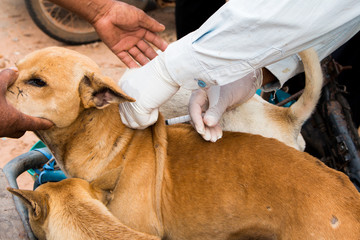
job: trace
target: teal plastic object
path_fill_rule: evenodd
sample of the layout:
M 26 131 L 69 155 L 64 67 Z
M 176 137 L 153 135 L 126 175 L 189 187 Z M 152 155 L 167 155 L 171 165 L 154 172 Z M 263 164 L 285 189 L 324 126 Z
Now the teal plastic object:
M 30 150 L 31 151 L 35 149 L 47 147 L 46 146 L 40 139 L 38 142 L 34 144 Z
M 277 90 L 275 93 L 275 98 L 273 94 L 271 96 L 269 102 L 273 104 L 276 104 L 290 97 L 291 95 L 288 93 L 281 90 Z M 289 107 L 294 103 L 297 101 L 293 100 L 283 105 L 283 107 Z
M 34 190 L 39 186 L 42 184 L 49 182 L 57 182 L 66 179 L 66 175 L 60 170 L 55 170 L 54 168 L 55 164 L 55 160 L 52 155 L 48 151 L 44 151 L 45 148 L 47 148 L 45 144 L 41 141 L 39 141 L 29 150 L 32 151 L 38 151 L 40 152 L 48 158 L 49 162 L 46 163 L 42 168 L 42 170 L 34 169 L 29 169 L 28 172 L 31 175 L 35 182 L 34 185 Z
M 272 93 L 270 97 L 269 103 L 274 104 L 274 105 L 290 97 L 291 95 L 286 92 L 285 92 L 281 90 L 277 90 L 275 93 L 275 97 L 273 93 Z M 294 103 L 297 101 L 293 100 L 282 106 L 285 107 L 289 107 Z M 261 96 L 261 89 L 258 89 L 256 92 L 257 95 Z
M 32 146 L 30 150 L 31 151 L 37 149 L 43 148 L 47 146 L 40 140 Z M 26 171 L 31 175 L 31 176 L 35 178 L 36 177 L 36 173 L 34 169 L 30 169 Z

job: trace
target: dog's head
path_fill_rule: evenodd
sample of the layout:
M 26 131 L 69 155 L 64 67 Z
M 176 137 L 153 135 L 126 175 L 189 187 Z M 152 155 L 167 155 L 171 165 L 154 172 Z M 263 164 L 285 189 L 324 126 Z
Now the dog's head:
M 51 47 L 36 51 L 28 55 L 17 63 L 19 71 L 19 76 L 15 83 L 8 90 L 6 96 L 7 101 L 11 103 L 17 109 L 26 114 L 47 119 L 53 122 L 56 126 L 60 128 L 68 126 L 75 120 L 81 109 L 94 107 L 99 108 L 103 108 L 113 103 L 117 104 L 126 101 L 135 101 L 131 97 L 127 96 L 117 85 L 113 80 L 102 75 L 97 64 L 87 57 L 74 51 L 68 49 L 57 47 Z
M 20 198 L 28 208 L 30 225 L 34 234 L 39 240 L 46 239 L 53 234 L 60 234 L 55 231 L 59 231 L 63 227 L 68 228 L 71 222 L 86 221 L 86 211 L 97 212 L 91 207 L 100 206 L 104 207 L 108 201 L 116 184 L 119 172 L 117 169 L 110 172 L 110 177 L 101 177 L 90 183 L 84 180 L 77 178 L 66 179 L 59 182 L 52 182 L 41 185 L 34 191 L 8 188 L 9 191 Z

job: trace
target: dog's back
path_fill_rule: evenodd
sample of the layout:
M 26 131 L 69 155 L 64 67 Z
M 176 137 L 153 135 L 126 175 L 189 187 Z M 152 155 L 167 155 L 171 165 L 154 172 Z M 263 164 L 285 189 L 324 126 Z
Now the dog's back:
M 345 174 L 336 171 L 327 167 L 323 163 L 306 153 L 298 151 L 281 144 L 276 140 L 248 134 L 225 132 L 224 137 L 215 144 L 198 141 L 196 133 L 189 131 L 190 127 L 180 126 L 172 126 L 168 131 L 168 155 L 167 170 L 164 189 L 171 191 L 171 195 L 167 193 L 163 204 L 172 205 L 164 207 L 164 215 L 169 229 L 206 229 L 213 233 L 221 226 L 224 231 L 212 236 L 203 231 L 204 239 L 360 239 L 360 196 L 356 189 Z M 187 235 L 182 239 L 196 239 Z M 229 233 L 235 234 L 233 238 L 229 238 Z M 187 234 L 179 230 L 179 235 Z M 178 221 L 171 221 L 169 216 Z M 203 158 L 198 157 L 203 152 Z M 181 140 L 185 135 L 186 141 Z
M 19 190 L 9 188 L 8 190 L 22 199 L 28 205 L 31 228 L 38 239 L 50 239 L 54 240 L 61 239 L 73 240 L 106 239 L 111 240 L 115 239 L 152 240 L 160 240 L 157 237 L 135 231 L 122 224 L 118 219 L 111 214 L 102 201 L 104 197 L 103 190 L 98 189 L 84 180 L 72 178 L 55 183 L 48 183 L 39 187 L 36 191 Z

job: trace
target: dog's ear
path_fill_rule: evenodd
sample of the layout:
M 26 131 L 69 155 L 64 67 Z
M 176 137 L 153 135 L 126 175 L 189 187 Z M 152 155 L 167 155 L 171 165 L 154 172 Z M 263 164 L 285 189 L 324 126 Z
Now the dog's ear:
M 47 213 L 47 199 L 45 195 L 45 194 L 39 192 L 28 190 L 22 190 L 10 188 L 7 188 L 7 190 L 16 196 L 20 198 L 27 207 L 29 211 L 29 215 L 31 215 L 33 220 L 42 220 L 46 219 Z
M 79 91 L 80 97 L 84 107 L 87 108 L 95 107 L 99 109 L 104 108 L 110 104 L 118 104 L 122 102 L 127 101 L 133 102 L 136 100 L 129 96 L 124 93 L 117 85 L 113 80 L 108 77 L 97 74 L 91 73 L 86 73 L 80 82 L 79 87 Z

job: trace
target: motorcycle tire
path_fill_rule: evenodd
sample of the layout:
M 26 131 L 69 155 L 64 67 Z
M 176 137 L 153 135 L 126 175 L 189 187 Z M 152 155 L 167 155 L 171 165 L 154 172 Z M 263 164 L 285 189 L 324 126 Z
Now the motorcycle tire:
M 45 33 L 49 36 L 57 40 L 67 44 L 74 45 L 84 44 L 94 42 L 100 40 L 94 28 L 86 21 L 75 14 L 47 0 L 25 0 L 27 10 L 32 19 L 39 28 Z

